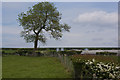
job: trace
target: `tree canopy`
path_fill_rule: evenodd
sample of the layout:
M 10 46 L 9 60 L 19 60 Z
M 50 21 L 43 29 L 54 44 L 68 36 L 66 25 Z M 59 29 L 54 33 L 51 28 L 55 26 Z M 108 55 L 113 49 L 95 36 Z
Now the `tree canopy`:
M 57 40 L 61 38 L 63 34 L 64 30 L 65 31 L 69 32 L 71 27 L 64 23 L 65 24 L 61 24 L 60 22 L 61 18 L 61 14 L 57 9 L 53 3 L 45 2 L 41 2 L 36 4 L 32 7 L 30 8 L 29 9 L 27 12 L 23 12 L 18 15 L 18 19 L 17 19 L 20 25 L 21 26 L 23 27 L 23 31 L 21 33 L 21 37 L 25 37 L 23 38 L 27 41 L 25 42 L 34 42 L 35 44 L 35 46 L 37 46 L 37 42 L 39 41 L 43 43 L 46 43 L 47 39 L 46 36 L 46 32 L 50 37 L 50 38 L 52 37 L 56 39 Z

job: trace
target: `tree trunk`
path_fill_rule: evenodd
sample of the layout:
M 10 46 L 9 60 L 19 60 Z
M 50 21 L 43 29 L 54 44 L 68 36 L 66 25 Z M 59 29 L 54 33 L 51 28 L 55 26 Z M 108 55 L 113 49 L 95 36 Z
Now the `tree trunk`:
M 34 46 L 33 56 L 37 56 L 36 52 L 35 51 L 37 50 L 38 40 L 38 34 L 37 34 L 35 39 Z

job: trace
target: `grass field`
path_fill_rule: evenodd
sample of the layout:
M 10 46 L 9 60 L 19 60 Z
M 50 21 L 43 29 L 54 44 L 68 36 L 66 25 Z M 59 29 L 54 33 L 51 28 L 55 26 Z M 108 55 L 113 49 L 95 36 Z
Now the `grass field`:
M 2 57 L 0 55 L 0 80 L 2 77 Z
M 71 76 L 71 74 L 69 72 L 68 73 L 64 67 L 57 58 L 53 57 L 32 57 L 20 56 L 16 56 L 12 55 L 14 56 L 6 56 L 2 58 L 2 77 L 5 78 L 70 78 Z

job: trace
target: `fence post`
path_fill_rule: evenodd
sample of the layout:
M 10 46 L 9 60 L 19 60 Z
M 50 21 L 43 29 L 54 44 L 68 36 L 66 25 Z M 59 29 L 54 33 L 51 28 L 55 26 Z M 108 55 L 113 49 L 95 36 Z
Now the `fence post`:
M 70 71 L 73 77 L 74 79 L 75 77 L 75 72 L 73 62 L 69 59 L 69 55 L 68 57 L 67 55 L 62 53 L 61 55 L 58 51 L 57 53 L 57 56 L 56 56 L 61 62 L 62 63 L 63 63 L 66 68 Z M 55 55 L 55 54 L 54 53 L 54 55 Z

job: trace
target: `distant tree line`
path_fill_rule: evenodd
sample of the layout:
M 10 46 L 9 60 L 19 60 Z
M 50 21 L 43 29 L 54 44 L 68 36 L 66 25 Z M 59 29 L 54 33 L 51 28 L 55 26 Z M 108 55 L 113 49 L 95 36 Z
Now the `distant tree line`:
M 64 48 L 64 50 L 76 50 L 74 49 L 82 50 L 86 49 L 87 48 L 87 49 L 90 50 L 120 50 L 119 48 L 114 48 L 116 47 L 112 48 L 114 47 L 106 48 L 88 48 L 86 46 L 86 48 Z M 25 50 L 33 50 L 33 48 L 2 48 L 2 50 L 20 50 L 18 49 Z M 38 48 L 38 50 L 56 50 L 56 48 Z

